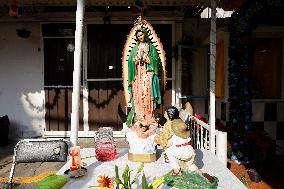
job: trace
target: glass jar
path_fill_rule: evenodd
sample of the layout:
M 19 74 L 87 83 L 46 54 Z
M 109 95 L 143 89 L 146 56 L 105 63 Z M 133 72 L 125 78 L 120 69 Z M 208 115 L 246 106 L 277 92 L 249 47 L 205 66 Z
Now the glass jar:
M 96 156 L 98 161 L 110 161 L 115 159 L 117 154 L 116 149 L 116 147 L 113 136 L 113 129 L 109 127 L 102 127 L 96 132 L 95 139 L 95 146 Z

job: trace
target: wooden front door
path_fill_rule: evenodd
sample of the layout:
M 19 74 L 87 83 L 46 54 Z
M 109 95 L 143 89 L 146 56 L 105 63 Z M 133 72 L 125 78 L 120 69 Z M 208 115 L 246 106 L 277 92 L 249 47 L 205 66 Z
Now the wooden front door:
M 88 52 L 87 75 L 89 91 L 89 122 L 90 130 L 96 130 L 100 127 L 112 127 L 116 130 L 122 130 L 122 124 L 126 119 L 125 114 L 126 112 L 125 107 L 124 92 L 122 78 L 122 71 L 121 60 L 123 48 L 128 34 L 133 26 L 133 25 L 122 24 L 100 25 L 91 24 L 87 26 L 88 41 Z M 153 25 L 154 28 L 162 42 L 167 56 L 167 77 L 171 78 L 172 71 L 171 67 L 172 53 L 172 25 L 160 24 L 158 25 Z M 171 100 L 172 96 L 171 94 L 172 84 L 170 80 L 167 83 L 165 93 L 163 97 L 163 104 L 157 112 L 158 113 L 162 113 L 165 106 L 171 105 Z

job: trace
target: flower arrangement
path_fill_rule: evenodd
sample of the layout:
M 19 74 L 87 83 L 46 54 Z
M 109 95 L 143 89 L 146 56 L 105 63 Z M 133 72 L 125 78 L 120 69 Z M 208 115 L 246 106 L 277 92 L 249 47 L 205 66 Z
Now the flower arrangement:
M 228 143 L 227 150 L 227 155 L 230 159 L 235 161 L 236 163 L 245 165 L 245 167 L 249 169 L 253 169 L 261 174 L 262 172 L 263 166 L 267 160 L 268 162 L 270 157 L 271 158 L 275 152 L 275 146 L 276 148 L 275 142 L 268 134 L 267 132 L 261 129 L 256 129 L 258 130 L 252 130 L 244 134 L 242 138 L 240 138 L 234 142 L 232 143 Z
M 269 135 L 268 134 L 268 133 L 263 130 L 259 130 L 261 129 L 258 130 L 249 132 L 245 137 L 246 140 L 253 143 L 257 145 L 260 150 L 264 152 L 265 151 L 270 147 L 273 145 L 273 141 Z
M 121 180 L 119 174 L 118 170 L 118 166 L 116 164 L 115 166 L 115 170 L 116 176 L 115 180 L 116 184 L 117 184 L 116 189 L 120 189 L 120 184 L 122 187 L 122 189 L 131 189 L 132 186 L 135 182 L 136 178 L 137 178 L 139 173 L 141 173 L 144 167 L 144 163 L 142 163 L 138 169 L 132 181 L 131 182 L 130 174 L 132 170 L 129 170 L 129 166 L 127 164 L 124 171 L 122 175 L 122 179 Z
M 113 189 L 114 185 L 113 181 L 107 176 L 105 174 L 103 175 L 99 175 L 98 177 L 98 181 L 97 179 L 98 185 L 96 186 L 89 186 L 89 188 L 96 187 L 96 188 L 105 189 Z
M 245 148 L 244 152 L 248 160 L 246 168 L 252 168 L 261 173 L 262 171 L 263 166 L 265 163 L 265 161 L 268 161 L 268 158 L 270 154 L 270 150 L 274 150 L 275 144 L 273 140 L 268 136 L 268 133 L 263 130 L 255 130 L 247 133 L 244 138 L 245 138 Z
M 99 187 L 102 189 L 112 189 L 114 185 L 113 186 L 113 182 L 108 176 L 102 175 L 100 175 L 98 180 L 97 180 L 99 184 Z
M 120 189 L 120 186 L 122 187 L 121 189 L 131 189 L 133 184 L 134 184 L 139 174 L 140 173 L 141 173 L 144 167 L 144 163 L 142 163 L 138 169 L 132 181 L 131 182 L 130 174 L 132 171 L 133 170 L 129 170 L 129 166 L 127 164 L 124 171 L 122 175 L 122 179 L 121 180 L 119 175 L 118 168 L 115 164 L 115 170 L 116 176 L 115 180 L 116 184 L 117 184 L 116 189 Z M 142 185 L 141 183 L 142 188 L 140 189 L 157 189 L 164 181 L 164 177 L 162 176 L 153 181 L 153 183 L 149 184 L 144 173 L 143 172 L 142 179 Z

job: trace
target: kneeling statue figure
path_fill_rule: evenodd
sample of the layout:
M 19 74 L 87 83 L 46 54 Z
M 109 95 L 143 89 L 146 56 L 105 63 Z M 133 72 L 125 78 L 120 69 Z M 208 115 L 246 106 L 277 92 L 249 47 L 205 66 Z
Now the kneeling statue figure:
M 191 145 L 191 141 L 190 132 L 187 128 L 187 126 L 179 117 L 179 112 L 177 108 L 173 106 L 171 106 L 166 109 L 164 116 L 167 120 L 162 130 L 159 134 L 155 136 L 155 143 L 163 147 L 165 151 L 167 159 L 169 163 L 172 168 L 172 176 L 180 176 L 184 171 L 191 172 L 195 172 L 199 174 L 203 174 L 201 172 L 194 163 L 195 161 L 195 151 Z

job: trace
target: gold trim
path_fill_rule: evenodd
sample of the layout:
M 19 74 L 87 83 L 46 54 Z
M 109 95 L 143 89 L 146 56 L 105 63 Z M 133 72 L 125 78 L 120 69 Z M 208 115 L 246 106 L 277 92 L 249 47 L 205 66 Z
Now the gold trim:
M 152 154 L 136 154 L 128 153 L 128 160 L 135 162 L 139 162 L 148 163 L 155 162 L 157 159 L 156 153 Z

